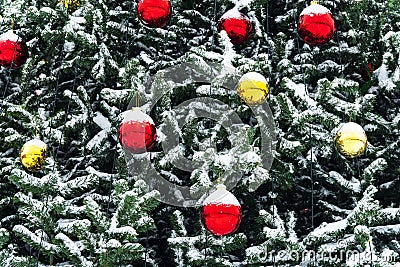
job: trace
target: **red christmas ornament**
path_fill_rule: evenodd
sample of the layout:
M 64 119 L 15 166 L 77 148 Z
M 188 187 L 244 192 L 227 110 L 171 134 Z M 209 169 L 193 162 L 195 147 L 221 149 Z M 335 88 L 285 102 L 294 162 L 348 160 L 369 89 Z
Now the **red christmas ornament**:
M 150 116 L 142 112 L 138 107 L 132 110 L 127 112 L 124 119 L 119 128 L 119 140 L 124 150 L 136 154 L 143 153 L 149 150 L 154 146 L 156 139 L 156 129 L 153 121 Z
M 368 63 L 366 68 L 364 65 L 361 70 L 361 75 L 364 81 L 369 81 L 372 75 L 373 71 L 373 67 L 371 63 Z
M 161 28 L 167 24 L 171 16 L 172 11 L 170 1 L 168 0 L 139 0 L 137 7 L 137 12 L 139 20 L 145 25 L 149 27 L 156 28 Z
M 14 69 L 18 68 L 25 63 L 29 55 L 28 48 L 26 44 L 18 35 L 14 34 L 12 30 L 0 35 L 0 65 L 6 68 L 10 68 Z
M 241 208 L 240 204 L 234 195 L 227 191 L 225 186 L 221 184 L 217 186 L 217 190 L 209 196 L 206 199 L 203 204 L 201 215 L 201 220 L 204 227 L 210 232 L 214 235 L 219 236 L 223 236 L 231 233 L 235 231 L 239 226 L 241 219 Z
M 42 90 L 37 89 L 37 90 L 34 91 L 34 95 L 36 96 L 40 96 L 42 94 Z
M 241 13 L 236 9 L 231 9 L 224 14 L 219 21 L 218 28 L 219 31 L 225 30 L 234 45 L 238 45 L 244 43 L 248 38 L 252 30 L 252 26 L 250 21 L 248 17 Z
M 312 2 L 311 5 L 304 9 L 300 15 L 297 30 L 300 38 L 306 43 L 310 45 L 317 46 L 322 45 L 329 41 L 332 37 L 335 31 L 335 25 L 334 20 L 331 13 L 328 9 L 323 6 L 316 3 L 317 2 Z
M 301 208 L 301 213 L 305 214 L 308 213 L 309 210 L 307 208 L 303 208 L 302 210 Z

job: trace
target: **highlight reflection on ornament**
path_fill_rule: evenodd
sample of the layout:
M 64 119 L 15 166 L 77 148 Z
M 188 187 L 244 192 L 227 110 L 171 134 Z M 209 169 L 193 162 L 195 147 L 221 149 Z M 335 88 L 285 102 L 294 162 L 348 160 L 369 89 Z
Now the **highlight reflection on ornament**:
M 241 219 L 241 208 L 240 204 L 234 195 L 228 191 L 227 191 L 225 185 L 219 184 L 216 191 L 206 198 L 203 204 L 201 215 L 201 220 L 204 227 L 210 232 L 214 235 L 219 236 L 223 236 L 231 233 L 235 231 L 239 227 Z
M 45 161 L 46 158 L 47 146 L 45 143 L 38 139 L 34 139 L 25 143 L 21 149 L 20 154 L 20 158 L 21 162 L 23 165 L 28 171 L 35 172 L 42 170 L 44 166 L 43 165 Z
M 359 125 L 353 122 L 349 122 L 342 125 L 336 134 L 334 138 L 336 149 L 344 156 L 348 158 L 354 158 L 360 156 L 365 150 L 367 146 L 367 137 L 363 128 Z

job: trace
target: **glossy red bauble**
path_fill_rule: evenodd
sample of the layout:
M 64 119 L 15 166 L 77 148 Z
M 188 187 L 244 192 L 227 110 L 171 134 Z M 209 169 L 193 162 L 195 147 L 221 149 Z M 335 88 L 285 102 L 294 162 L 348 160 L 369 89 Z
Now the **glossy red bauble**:
M 156 129 L 153 121 L 151 117 L 141 111 L 141 110 L 137 108 L 127 112 L 124 120 L 121 124 L 119 128 L 119 140 L 124 150 L 128 152 L 136 154 L 143 153 L 149 150 L 154 146 L 156 139 Z
M 217 189 L 214 193 L 207 197 L 203 204 L 201 215 L 202 224 L 206 229 L 214 235 L 219 236 L 223 236 L 231 233 L 235 231 L 239 227 L 241 219 L 241 208 L 240 204 L 234 195 L 227 191 L 225 185 L 218 185 Z
M 225 30 L 234 45 L 242 44 L 246 42 L 252 30 L 252 26 L 250 21 L 248 17 L 241 13 L 236 9 L 232 9 L 227 12 L 223 15 L 219 21 L 218 28 L 219 31 Z
M 18 68 L 25 63 L 29 55 L 28 48 L 26 44 L 19 36 L 15 34 L 11 30 L 1 35 L 0 36 L 0 65 L 6 68 L 10 68 L 14 69 Z
M 335 23 L 331 13 L 328 9 L 321 5 L 317 4 L 312 4 L 304 9 L 300 15 L 297 30 L 300 38 L 306 43 L 310 45 L 317 46 L 322 45 L 328 42 L 332 37 L 335 31 Z
M 172 11 L 171 9 L 171 5 L 169 0 L 139 0 L 137 7 L 137 12 L 139 20 L 145 25 L 149 27 L 156 28 L 161 28 L 167 24 L 171 16 Z

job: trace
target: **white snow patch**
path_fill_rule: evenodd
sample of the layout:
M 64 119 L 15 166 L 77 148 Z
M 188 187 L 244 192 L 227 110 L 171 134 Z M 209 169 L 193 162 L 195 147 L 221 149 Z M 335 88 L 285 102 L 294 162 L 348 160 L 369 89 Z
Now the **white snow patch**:
M 311 109 L 313 109 L 317 107 L 317 102 L 309 96 L 305 86 L 304 84 L 297 84 L 287 78 L 284 78 L 284 81 L 287 87 L 293 91 L 295 96 L 306 102 L 307 102 L 308 107 Z
M 64 45 L 64 51 L 68 53 L 71 52 L 75 50 L 75 43 L 73 42 L 65 42 Z
M 310 236 L 319 237 L 323 237 L 327 235 L 328 234 L 338 232 L 339 230 L 346 229 L 348 223 L 347 219 L 346 219 L 327 224 L 322 224 L 316 229 L 312 232 L 311 231 Z
M 152 124 L 154 124 L 154 123 L 151 117 L 143 112 L 142 112 L 140 108 L 134 108 L 131 110 L 125 111 L 124 114 L 124 118 L 123 122 L 133 121 L 138 122 L 148 122 Z
M 345 123 L 340 127 L 339 132 L 346 133 L 356 134 L 357 136 L 360 135 L 365 135 L 365 131 L 364 130 L 359 124 L 352 122 L 347 122 L 349 123 Z
M 11 30 L 8 31 L 4 33 L 5 34 L 0 35 L 0 41 L 7 41 L 18 42 L 23 40 Z
M 99 148 L 104 139 L 107 138 L 108 135 L 106 130 L 103 130 L 98 133 L 87 143 L 86 147 L 88 150 L 92 150 L 94 148 Z
M 238 206 L 240 206 L 240 204 L 234 195 L 228 191 L 227 191 L 225 186 L 221 184 L 217 185 L 217 190 L 205 199 L 203 205 L 212 204 L 210 203 L 226 204 Z
M 107 118 L 103 116 L 100 112 L 96 112 L 96 116 L 93 119 L 94 122 L 100 127 L 108 132 L 109 132 L 111 128 L 111 124 Z
M 400 224 L 397 224 L 395 225 L 378 226 L 371 228 L 376 232 L 384 235 L 393 236 L 398 235 L 400 232 Z
M 154 60 L 150 58 L 150 56 L 148 54 L 143 51 L 140 54 L 140 56 L 145 63 L 149 65 L 150 65 L 154 63 Z
M 222 19 L 237 18 L 242 18 L 245 16 L 236 8 L 234 8 L 229 10 L 221 17 L 221 21 Z
M 256 72 L 251 72 L 244 74 L 239 81 L 240 82 L 248 81 L 261 82 L 267 84 L 267 81 L 264 76 Z
M 333 179 L 334 181 L 345 188 L 346 188 L 350 190 L 355 193 L 360 193 L 361 191 L 362 190 L 360 181 L 356 179 L 353 177 L 350 181 L 345 179 L 343 176 L 338 173 L 334 171 L 330 171 L 332 172 L 329 172 L 329 177 Z
M 327 14 L 331 14 L 331 12 L 325 7 L 321 5 L 317 4 L 311 4 L 311 5 L 307 7 L 301 12 L 300 16 L 304 15 L 308 15 L 313 16 L 314 14 L 318 15 Z
M 33 139 L 25 143 L 24 146 L 27 145 L 36 146 L 42 149 L 47 149 L 47 145 L 42 141 L 38 139 L 34 138 L 36 139 Z

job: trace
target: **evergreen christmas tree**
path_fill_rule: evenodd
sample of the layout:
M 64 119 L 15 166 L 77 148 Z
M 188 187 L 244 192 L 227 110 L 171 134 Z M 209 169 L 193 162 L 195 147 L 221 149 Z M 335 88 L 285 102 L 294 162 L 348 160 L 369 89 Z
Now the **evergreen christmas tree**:
M 299 38 L 297 31 L 300 13 L 311 4 L 307 1 L 231 0 L 171 1 L 172 13 L 168 23 L 143 24 L 138 18 L 136 1 L 47 1 L 3 0 L 0 9 L 0 35 L 12 29 L 28 45 L 29 59 L 19 68 L 0 67 L 0 186 L 0 266 L 369 266 L 398 266 L 400 262 L 400 178 L 399 116 L 400 82 L 400 3 L 394 0 L 320 1 L 334 17 L 336 32 L 328 42 L 320 46 L 310 46 Z M 241 225 L 234 233 L 224 236 L 214 236 L 201 225 L 201 209 L 204 199 L 215 191 L 216 183 L 224 183 L 241 204 Z M 118 130 L 127 110 L 137 107 L 153 118 L 157 131 L 156 145 L 147 153 L 135 154 L 124 150 L 118 139 Z M 366 150 L 358 158 L 347 158 L 335 149 L 335 136 L 342 124 L 351 121 L 362 126 L 368 139 Z M 254 72 L 264 76 L 268 84 L 266 102 L 252 105 L 239 97 L 236 88 L 241 76 Z M 20 149 L 28 141 L 36 137 L 48 145 L 44 169 L 34 172 L 21 165 Z M 250 35 L 239 42 L 217 25 L 219 20 L 241 13 L 251 22 Z

